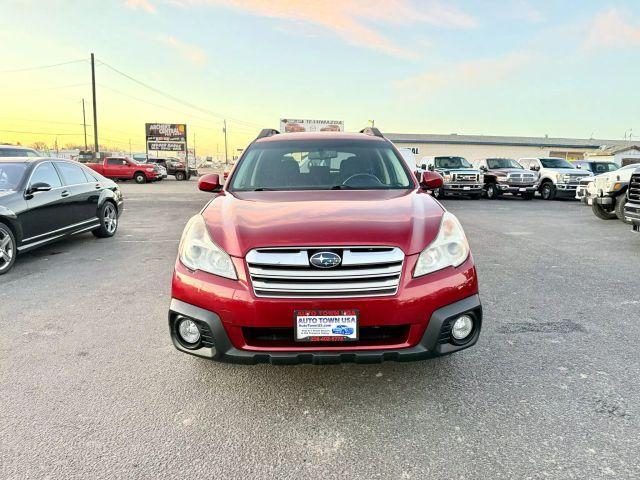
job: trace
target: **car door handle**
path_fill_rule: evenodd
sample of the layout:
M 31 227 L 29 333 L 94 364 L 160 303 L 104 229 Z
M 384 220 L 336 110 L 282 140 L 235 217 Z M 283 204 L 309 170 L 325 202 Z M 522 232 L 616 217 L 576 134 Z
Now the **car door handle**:
M 61 192 L 61 197 L 68 197 L 70 194 L 70 192 L 66 190 Z

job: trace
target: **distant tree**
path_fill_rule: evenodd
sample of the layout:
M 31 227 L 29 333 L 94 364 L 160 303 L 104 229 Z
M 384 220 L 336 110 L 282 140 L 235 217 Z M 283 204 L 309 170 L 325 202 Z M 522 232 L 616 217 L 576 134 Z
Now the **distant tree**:
M 34 150 L 44 151 L 48 150 L 48 147 L 46 143 L 42 141 L 35 141 L 31 146 L 31 148 L 36 149 Z

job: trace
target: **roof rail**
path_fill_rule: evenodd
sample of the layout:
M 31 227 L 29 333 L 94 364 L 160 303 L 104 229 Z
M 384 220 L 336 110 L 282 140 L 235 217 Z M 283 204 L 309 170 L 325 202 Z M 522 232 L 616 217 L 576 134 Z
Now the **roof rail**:
M 372 127 L 367 127 L 362 130 L 358 133 L 362 133 L 365 134 L 379 137 L 384 138 L 384 136 L 380 131 L 378 128 Z
M 268 129 L 262 129 L 258 135 L 256 139 L 259 139 L 272 136 L 281 133 L 275 129 L 271 129 L 267 128 Z

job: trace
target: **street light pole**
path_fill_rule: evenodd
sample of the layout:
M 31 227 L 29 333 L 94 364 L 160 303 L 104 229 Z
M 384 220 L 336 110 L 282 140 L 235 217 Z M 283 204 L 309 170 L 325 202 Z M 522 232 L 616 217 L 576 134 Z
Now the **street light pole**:
M 93 113 L 94 140 L 95 156 L 96 160 L 99 155 L 98 127 L 97 122 L 97 102 L 96 97 L 95 74 L 95 60 L 94 55 L 95 54 L 91 53 L 91 63 L 92 85 Z
M 83 119 L 84 131 L 84 137 L 85 151 L 89 150 L 88 149 L 87 138 L 87 131 L 86 126 L 87 128 L 86 121 L 85 102 L 84 98 L 83 97 L 82 102 Z
M 224 131 L 225 150 L 225 165 L 228 165 L 228 157 L 227 138 L 227 131 L 226 118 L 224 121 L 223 133 Z

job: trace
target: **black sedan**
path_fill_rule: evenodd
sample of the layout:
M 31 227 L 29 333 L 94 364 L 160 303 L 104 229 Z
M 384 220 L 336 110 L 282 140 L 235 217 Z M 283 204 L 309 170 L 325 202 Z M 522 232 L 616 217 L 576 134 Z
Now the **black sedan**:
M 16 255 L 78 233 L 91 231 L 96 237 L 111 237 L 116 233 L 119 217 L 123 209 L 123 198 L 118 186 L 112 181 L 76 162 L 57 159 L 39 158 L 0 158 L 0 275 L 8 272 L 14 266 Z

